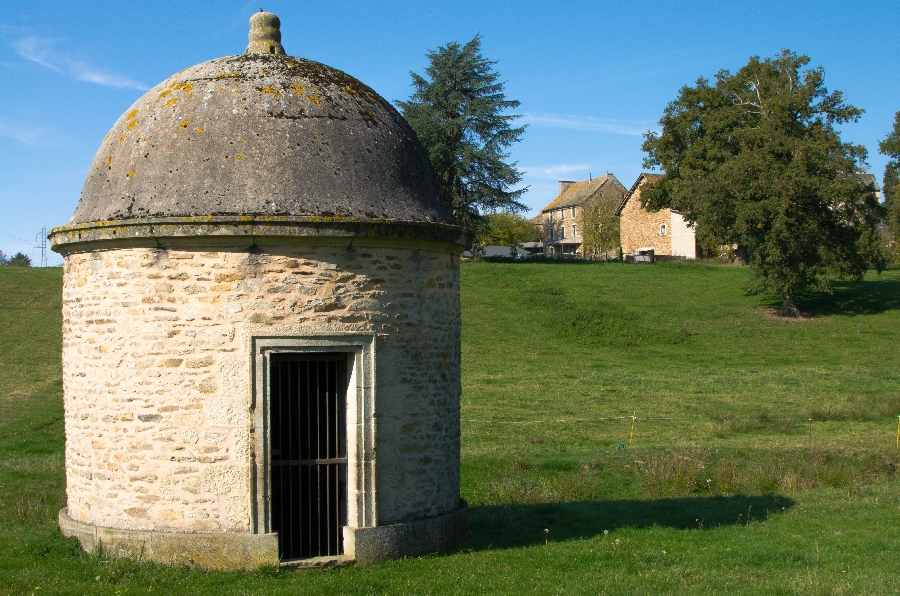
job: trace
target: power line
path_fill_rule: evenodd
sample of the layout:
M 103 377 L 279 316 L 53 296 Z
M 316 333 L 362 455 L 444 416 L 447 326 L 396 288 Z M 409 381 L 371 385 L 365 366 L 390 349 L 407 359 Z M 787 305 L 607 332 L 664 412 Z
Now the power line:
M 29 243 L 29 241 L 14 236 L 4 229 L 5 228 L 0 227 L 0 233 L 9 238 L 15 240 L 26 243 Z

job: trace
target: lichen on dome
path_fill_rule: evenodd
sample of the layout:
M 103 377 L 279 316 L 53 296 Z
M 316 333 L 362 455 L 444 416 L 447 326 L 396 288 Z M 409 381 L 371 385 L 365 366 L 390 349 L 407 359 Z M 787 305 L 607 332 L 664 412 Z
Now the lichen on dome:
M 455 223 L 442 197 L 426 151 L 398 111 L 369 87 L 341 71 L 313 61 L 274 53 L 254 53 L 252 33 L 248 53 L 208 61 L 181 71 L 148 91 L 118 119 L 100 146 L 89 171 L 78 207 L 69 224 L 141 218 L 220 215 L 315 216 Z

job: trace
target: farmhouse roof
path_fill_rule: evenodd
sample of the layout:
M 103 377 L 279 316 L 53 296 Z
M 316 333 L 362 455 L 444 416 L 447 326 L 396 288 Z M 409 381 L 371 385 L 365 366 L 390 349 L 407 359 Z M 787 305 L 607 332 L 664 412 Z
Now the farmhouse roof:
M 624 186 L 616 179 L 614 175 L 607 173 L 606 175 L 591 179 L 573 183 L 567 188 L 548 205 L 541 210 L 541 214 L 558 209 L 569 207 L 579 206 L 598 193 L 608 190 L 613 190 L 621 192 L 625 190 Z
M 878 193 L 881 189 L 876 178 L 873 174 L 869 173 L 857 173 L 856 176 L 859 181 L 866 186 L 871 186 Z
M 620 216 L 628 201 L 644 180 L 650 183 L 654 182 L 662 178 L 662 174 L 645 173 L 641 173 L 630 189 L 625 195 L 615 212 L 615 216 Z

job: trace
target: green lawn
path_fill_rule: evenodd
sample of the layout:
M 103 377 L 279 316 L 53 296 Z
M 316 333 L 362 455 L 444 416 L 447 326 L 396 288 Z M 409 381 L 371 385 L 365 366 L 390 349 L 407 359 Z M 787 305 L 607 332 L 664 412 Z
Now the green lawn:
M 475 263 L 462 266 L 463 336 L 463 495 L 470 503 L 470 541 L 457 553 L 392 562 L 363 568 L 245 573 L 211 573 L 85 555 L 56 529 L 55 514 L 64 504 L 63 439 L 59 351 L 61 269 L 0 269 L 0 594 L 357 594 L 550 593 L 571 594 L 883 594 L 900 592 L 896 563 L 900 555 L 897 424 L 900 407 L 900 270 L 868 275 L 863 283 L 836 283 L 834 296 L 801 296 L 800 307 L 815 316 L 794 323 L 771 316 L 772 298 L 746 295 L 747 269 L 701 264 L 620 265 Z

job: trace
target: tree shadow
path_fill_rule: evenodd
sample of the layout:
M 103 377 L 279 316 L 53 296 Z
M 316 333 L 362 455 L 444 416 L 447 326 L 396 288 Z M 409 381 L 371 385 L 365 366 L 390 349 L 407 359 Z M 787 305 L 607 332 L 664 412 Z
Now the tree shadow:
M 560 541 L 589 537 L 620 528 L 647 528 L 658 526 L 680 529 L 706 530 L 722 526 L 747 524 L 748 515 L 751 521 L 767 520 L 770 515 L 780 513 L 795 506 L 795 500 L 779 495 L 759 496 L 717 496 L 676 498 L 649 500 L 584 501 L 565 503 L 490 506 L 474 505 L 469 508 L 469 548 L 477 550 L 519 547 L 545 543 L 545 529 L 549 530 L 549 540 Z
M 900 280 L 879 279 L 859 282 L 845 281 L 832 281 L 833 294 L 815 291 L 796 295 L 797 304 L 802 312 L 815 316 L 844 315 L 866 315 L 877 314 L 900 309 Z M 781 309 L 781 296 L 768 296 L 760 301 L 762 305 L 774 309 Z

